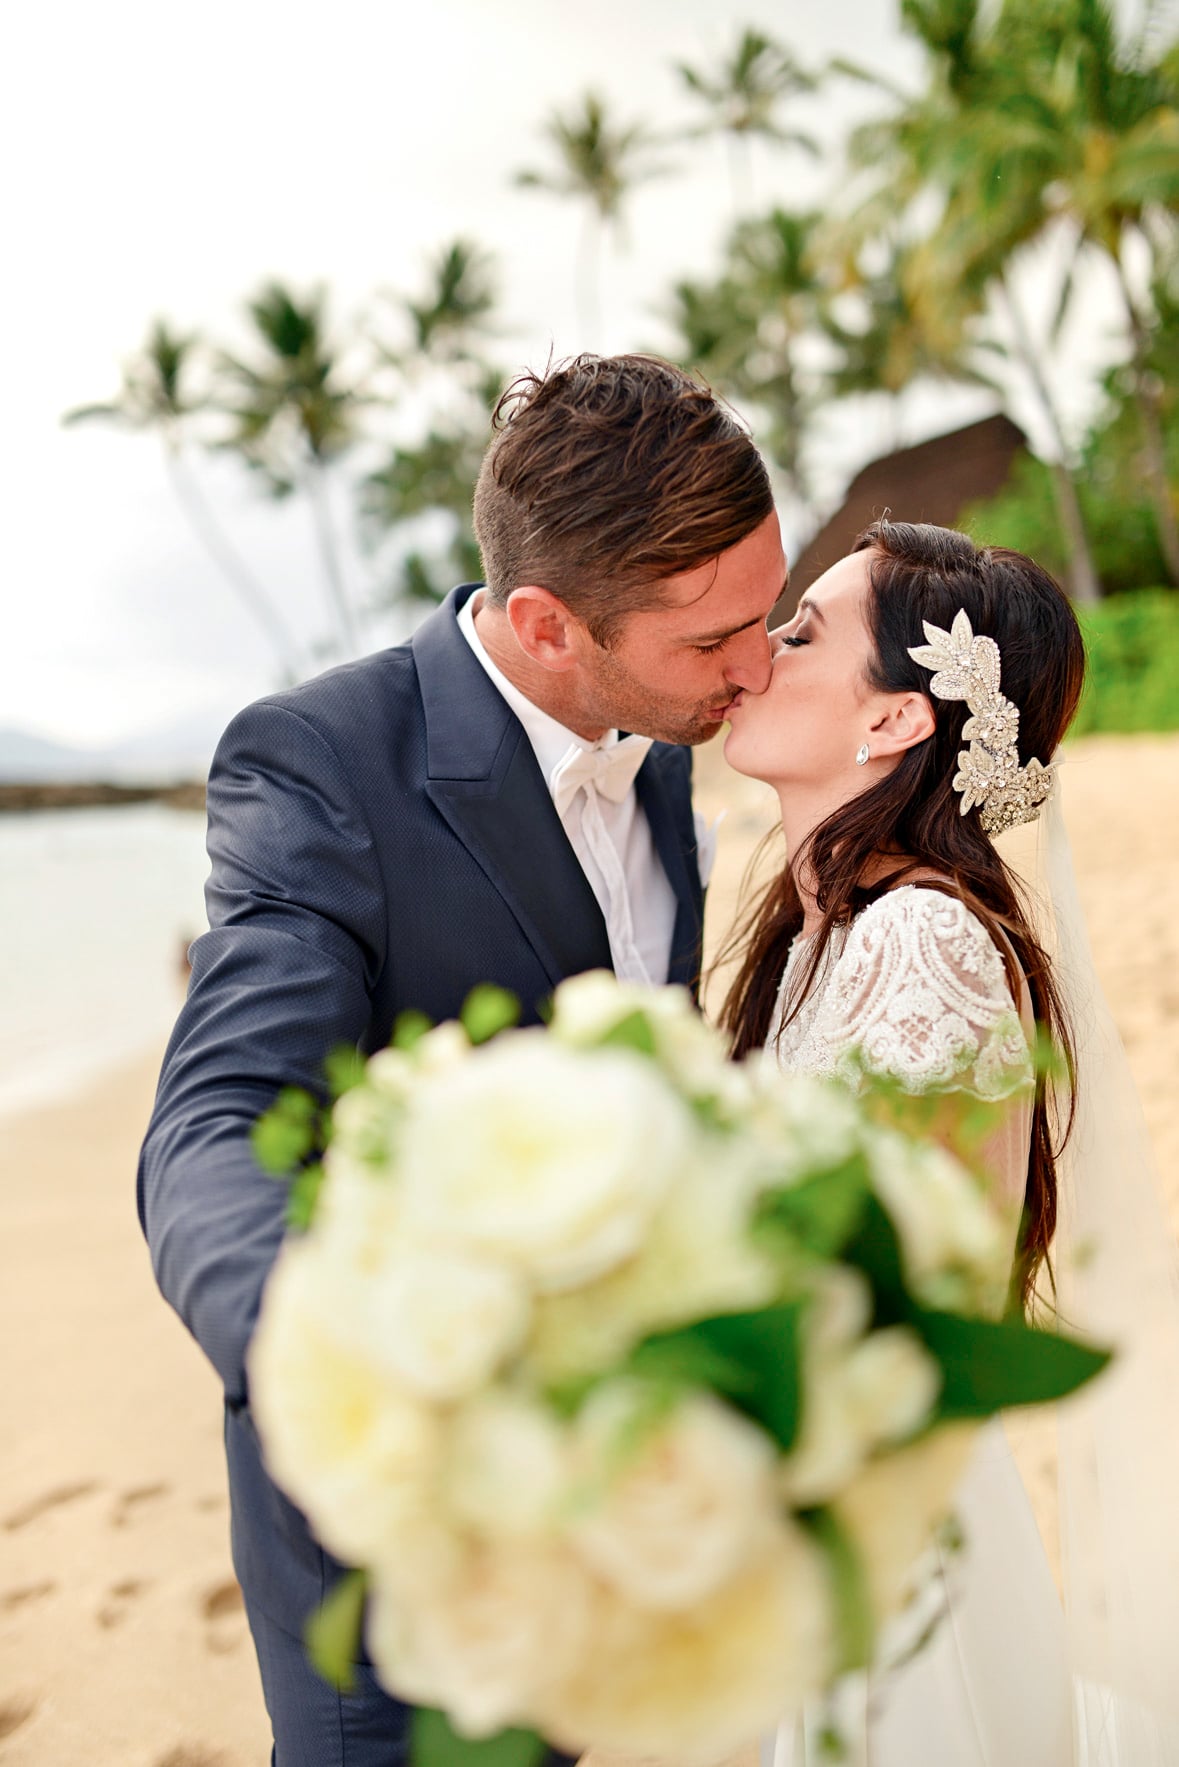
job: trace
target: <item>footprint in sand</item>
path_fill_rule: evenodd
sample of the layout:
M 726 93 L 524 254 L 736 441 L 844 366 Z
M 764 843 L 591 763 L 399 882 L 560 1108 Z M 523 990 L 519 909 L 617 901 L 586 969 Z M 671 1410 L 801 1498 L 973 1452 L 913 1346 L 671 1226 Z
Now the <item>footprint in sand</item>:
M 50 1595 L 56 1590 L 56 1584 L 50 1580 L 10 1590 L 0 1595 L 0 1611 L 9 1612 Z
M 97 1623 L 104 1629 L 111 1629 L 124 1621 L 140 1595 L 150 1587 L 150 1583 L 145 1580 L 130 1578 L 111 1586 L 103 1605 L 96 1614 Z
M 245 1639 L 247 1627 L 242 1593 L 236 1580 L 230 1579 L 209 1587 L 199 1599 L 199 1609 L 206 1624 L 205 1639 L 206 1648 L 214 1654 L 227 1654 L 237 1648 Z
M 38 1702 L 31 1698 L 15 1698 L 0 1704 L 0 1740 L 7 1737 L 24 1725 L 36 1710 Z
M 131 1489 L 119 1494 L 111 1518 L 111 1525 L 118 1528 L 126 1526 L 130 1520 L 138 1515 L 144 1507 L 169 1495 L 172 1488 L 167 1484 L 160 1482 Z
M 25 1527 L 53 1509 L 71 1503 L 91 1494 L 100 1488 L 96 1481 L 88 1480 L 60 1486 L 33 1499 L 6 1517 L 2 1525 L 6 1531 L 14 1532 Z

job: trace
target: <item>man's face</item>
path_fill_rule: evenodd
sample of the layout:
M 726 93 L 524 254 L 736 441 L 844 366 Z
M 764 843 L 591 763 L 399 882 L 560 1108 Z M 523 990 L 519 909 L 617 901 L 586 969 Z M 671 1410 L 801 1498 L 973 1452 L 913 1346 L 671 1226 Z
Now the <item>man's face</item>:
M 787 571 L 776 514 L 770 514 L 750 535 L 705 565 L 665 580 L 658 606 L 626 616 L 609 647 L 598 646 L 586 632 L 577 672 L 577 694 L 581 710 L 579 728 L 617 728 L 677 744 L 699 744 L 716 735 L 737 692 L 763 693 L 770 680 L 771 654 L 765 621 L 786 585 Z

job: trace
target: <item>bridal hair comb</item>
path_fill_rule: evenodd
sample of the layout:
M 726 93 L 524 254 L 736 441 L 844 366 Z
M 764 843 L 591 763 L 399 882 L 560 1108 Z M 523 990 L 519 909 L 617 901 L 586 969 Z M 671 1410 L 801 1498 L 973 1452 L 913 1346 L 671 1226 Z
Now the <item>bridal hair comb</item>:
M 967 613 L 960 609 L 948 631 L 923 621 L 927 644 L 910 648 L 908 654 L 922 667 L 935 671 L 929 686 L 932 694 L 943 700 L 965 700 L 971 714 L 963 726 L 963 737 L 969 739 L 969 748 L 960 752 L 953 788 L 962 794 L 960 808 L 963 815 L 978 804 L 982 829 L 991 836 L 1036 818 L 1055 783 L 1055 770 L 1033 758 L 1021 769 L 1018 756 L 1019 709 L 1000 692 L 1000 652 L 993 638 L 974 635 Z

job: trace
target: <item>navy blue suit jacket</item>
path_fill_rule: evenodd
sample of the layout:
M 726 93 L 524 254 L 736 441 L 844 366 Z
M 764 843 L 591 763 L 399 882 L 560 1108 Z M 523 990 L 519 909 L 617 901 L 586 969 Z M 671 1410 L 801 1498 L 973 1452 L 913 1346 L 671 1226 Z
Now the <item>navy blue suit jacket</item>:
M 260 1172 L 249 1149 L 249 1127 L 285 1084 L 321 1089 L 324 1054 L 343 1042 L 369 1053 L 386 1044 L 398 1013 L 416 1007 L 437 1021 L 455 1016 L 473 985 L 496 982 L 520 998 L 526 1023 L 563 977 L 611 963 L 604 919 L 558 819 L 526 734 L 471 651 L 455 619 L 471 585 L 455 591 L 408 642 L 248 707 L 228 727 L 208 779 L 210 930 L 194 944 L 191 986 L 168 1049 L 139 1170 L 139 1211 L 160 1286 L 219 1371 L 226 1393 L 236 1564 L 246 1595 L 295 1630 L 323 1592 L 324 1562 L 297 1514 L 264 1478 L 249 1418 L 244 1360 L 265 1279 L 282 1237 L 286 1188 Z M 635 785 L 678 904 L 669 979 L 694 983 L 699 965 L 702 906 L 690 796 L 690 751 L 656 743 Z M 281 1528 L 289 1553 L 278 1549 L 269 1524 Z

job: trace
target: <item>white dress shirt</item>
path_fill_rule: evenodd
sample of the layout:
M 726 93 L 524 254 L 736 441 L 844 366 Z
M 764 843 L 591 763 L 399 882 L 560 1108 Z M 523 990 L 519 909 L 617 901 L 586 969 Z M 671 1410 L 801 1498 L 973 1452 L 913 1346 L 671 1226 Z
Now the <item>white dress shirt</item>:
M 651 741 L 634 735 L 621 740 L 616 729 L 591 744 L 584 741 L 535 705 L 503 675 L 482 644 L 474 622 L 478 594 L 471 596 L 458 613 L 458 624 L 479 662 L 525 730 L 563 826 L 605 918 L 614 971 L 622 980 L 663 984 L 667 978 L 677 904 L 632 783 Z M 604 763 L 614 776 L 598 789 L 592 775 Z

